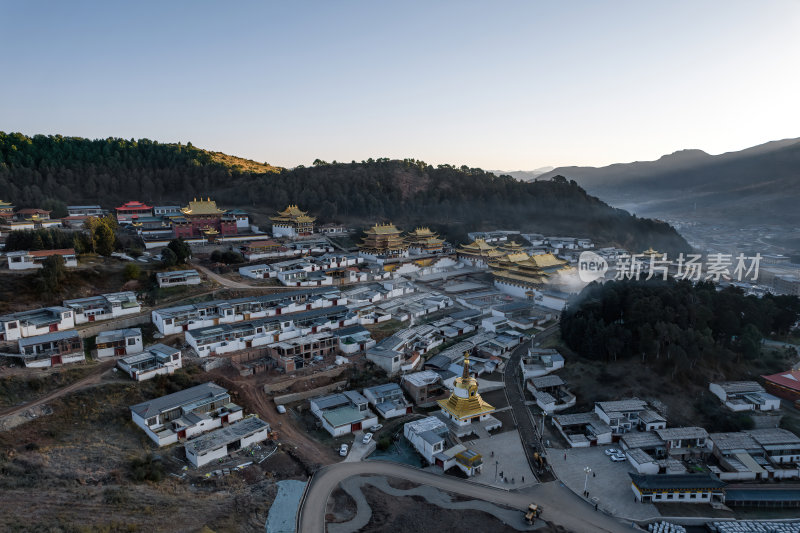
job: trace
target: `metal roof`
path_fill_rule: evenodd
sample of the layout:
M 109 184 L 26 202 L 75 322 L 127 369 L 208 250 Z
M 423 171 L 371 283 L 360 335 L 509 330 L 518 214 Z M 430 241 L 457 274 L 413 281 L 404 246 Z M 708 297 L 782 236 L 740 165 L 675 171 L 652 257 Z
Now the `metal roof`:
M 726 483 L 722 481 L 716 476 L 712 474 L 699 474 L 701 473 L 690 474 L 644 475 L 629 473 L 633 483 L 640 489 L 649 490 L 675 490 L 698 489 L 716 489 L 724 487 Z
M 704 428 L 698 427 L 680 427 L 678 428 L 674 428 L 656 429 L 655 431 L 663 440 L 690 439 L 702 439 L 708 437 L 708 433 Z
M 440 375 L 430 369 L 405 375 L 403 380 L 417 387 L 428 385 L 441 381 Z
M 337 427 L 358 422 L 365 418 L 364 414 L 358 409 L 349 405 L 345 405 L 331 410 L 325 411 L 322 416 L 334 427 Z
M 226 389 L 212 382 L 199 385 L 174 393 L 129 407 L 135 413 L 144 418 L 148 418 L 161 412 L 204 400 L 216 396 L 220 396 L 227 393 Z
M 270 431 L 270 425 L 256 417 L 250 417 L 238 421 L 228 426 L 214 431 L 196 438 L 186 443 L 185 446 L 186 451 L 196 455 L 200 452 L 207 450 L 215 450 L 246 437 L 250 436 L 265 429 Z
M 76 338 L 80 339 L 79 334 L 73 330 L 68 330 L 66 331 L 60 331 L 37 336 L 20 339 L 19 344 L 20 348 L 27 346 L 37 345 L 48 342 L 53 342 L 67 339 Z

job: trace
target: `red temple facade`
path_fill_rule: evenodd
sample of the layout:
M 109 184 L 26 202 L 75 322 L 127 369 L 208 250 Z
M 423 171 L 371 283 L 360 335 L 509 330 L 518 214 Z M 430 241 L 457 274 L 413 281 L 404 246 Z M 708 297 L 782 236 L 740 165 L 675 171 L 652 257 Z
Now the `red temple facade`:
M 205 236 L 213 240 L 217 236 L 234 235 L 238 233 L 236 217 L 232 215 L 228 215 L 217 207 L 216 202 L 209 199 L 201 200 L 194 199 L 187 207 L 181 209 L 181 216 L 171 217 L 175 238 L 191 238 Z
M 130 201 L 116 208 L 117 221 L 120 223 L 131 223 L 141 217 L 153 217 L 153 208 L 141 202 L 135 201 Z

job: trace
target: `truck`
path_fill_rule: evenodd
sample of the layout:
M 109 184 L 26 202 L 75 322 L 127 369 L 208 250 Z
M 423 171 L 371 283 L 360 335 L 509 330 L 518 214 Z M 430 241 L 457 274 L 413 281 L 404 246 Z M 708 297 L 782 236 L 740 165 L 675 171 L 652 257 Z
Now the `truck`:
M 528 508 L 526 513 L 524 517 L 528 524 L 533 525 L 536 519 L 540 516 L 542 512 L 542 508 L 535 503 L 531 503 Z

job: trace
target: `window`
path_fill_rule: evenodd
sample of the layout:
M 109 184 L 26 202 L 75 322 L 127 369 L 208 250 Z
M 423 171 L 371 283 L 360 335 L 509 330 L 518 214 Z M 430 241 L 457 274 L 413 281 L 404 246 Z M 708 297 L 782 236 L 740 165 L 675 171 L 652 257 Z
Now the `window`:
M 138 339 L 136 338 L 129 338 L 127 341 L 128 346 L 134 346 L 137 342 Z

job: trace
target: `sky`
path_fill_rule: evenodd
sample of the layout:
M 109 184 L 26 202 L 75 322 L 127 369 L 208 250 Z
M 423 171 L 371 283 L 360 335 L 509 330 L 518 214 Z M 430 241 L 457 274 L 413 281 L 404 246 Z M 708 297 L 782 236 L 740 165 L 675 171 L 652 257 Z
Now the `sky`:
M 319 159 L 345 161 L 382 157 L 403 158 L 503 170 L 528 170 L 544 166 L 593 165 L 652 159 L 680 149 L 696 148 L 715 154 L 800 135 L 800 1 L 544 2 L 403 1 L 209 2 L 200 0 L 162 2 L 0 1 L 0 131 L 89 137 L 149 138 L 163 142 L 192 142 L 195 146 L 289 167 Z

